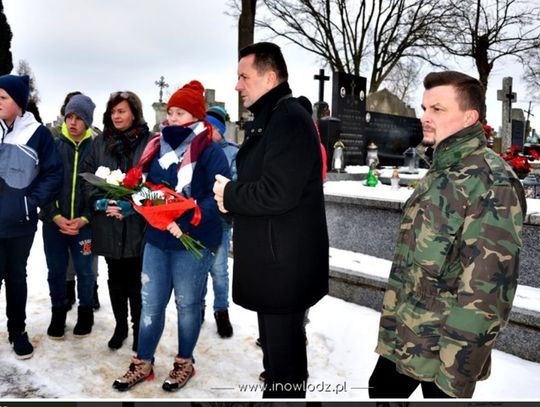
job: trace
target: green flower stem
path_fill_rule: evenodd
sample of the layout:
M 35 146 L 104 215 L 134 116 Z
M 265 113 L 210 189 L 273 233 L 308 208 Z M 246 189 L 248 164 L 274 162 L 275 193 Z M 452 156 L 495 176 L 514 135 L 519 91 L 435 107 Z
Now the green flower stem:
M 184 234 L 179 238 L 179 239 L 187 251 L 188 251 L 193 255 L 199 260 L 202 259 L 203 255 L 200 250 L 201 249 L 206 249 L 206 248 L 202 243 L 188 235 Z

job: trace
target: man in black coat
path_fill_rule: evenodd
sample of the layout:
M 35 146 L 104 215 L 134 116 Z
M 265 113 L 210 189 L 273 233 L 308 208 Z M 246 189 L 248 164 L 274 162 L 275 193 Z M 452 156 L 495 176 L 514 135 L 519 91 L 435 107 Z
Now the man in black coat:
M 292 95 L 288 83 L 287 67 L 280 49 L 277 45 L 265 42 L 250 45 L 240 51 L 237 89 L 243 100 L 244 106 L 254 114 L 254 120 L 245 125 L 245 140 L 237 155 L 238 180 L 234 181 L 218 176 L 214 187 L 215 197 L 221 211 L 234 217 L 233 245 L 234 249 L 233 300 L 239 305 L 257 312 L 267 387 L 262 396 L 266 398 L 304 398 L 307 375 L 307 360 L 303 324 L 304 312 L 328 293 L 328 239 L 322 182 L 322 162 L 318 137 L 311 117 Z

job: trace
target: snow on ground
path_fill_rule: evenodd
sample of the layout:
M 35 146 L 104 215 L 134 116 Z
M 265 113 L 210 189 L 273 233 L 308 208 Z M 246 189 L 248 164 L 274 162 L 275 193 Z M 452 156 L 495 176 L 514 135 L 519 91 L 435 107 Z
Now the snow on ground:
M 330 248 L 330 265 L 336 267 L 353 271 L 361 275 L 373 276 L 382 279 L 387 279 L 390 272 L 392 261 L 375 257 L 360 253 L 333 248 Z M 540 289 L 535 287 L 526 286 L 522 285 L 518 285 L 513 304 L 516 307 L 533 311 L 540 312 Z
M 257 400 L 261 398 L 258 376 L 262 369 L 261 350 L 254 344 L 257 337 L 256 315 L 235 305 L 231 305 L 230 312 L 235 331 L 231 339 L 222 339 L 218 337 L 210 310 L 207 315 L 195 353 L 197 374 L 184 389 L 172 394 L 162 391 L 161 384 L 171 367 L 176 349 L 176 314 L 172 301 L 169 305 L 166 328 L 157 351 L 154 381 L 142 383 L 129 392 L 119 393 L 111 389 L 112 382 L 127 369 L 131 352 L 131 337 L 119 351 L 108 350 L 107 342 L 115 326 L 107 291 L 105 263 L 101 261 L 99 276 L 101 308 L 95 315 L 96 322 L 92 334 L 84 339 L 73 338 L 72 331 L 76 318 L 76 310 L 69 312 L 65 341 L 53 341 L 45 334 L 51 316 L 46 278 L 47 274 L 40 232 L 38 232 L 30 257 L 28 269 L 29 293 L 27 312 L 27 330 L 36 350 L 32 359 L 22 361 L 16 360 L 8 343 L 6 331 L 0 332 L 0 396 L 2 400 L 26 398 L 39 399 L 90 400 L 166 399 L 175 400 L 198 399 L 215 400 L 248 399 Z M 378 356 L 374 352 L 379 314 L 373 310 L 327 296 L 311 309 L 308 328 L 309 390 L 307 400 L 367 400 L 367 381 Z M 496 350 L 493 355 L 492 377 L 478 384 L 474 400 L 540 400 L 540 364 L 529 362 Z M 3 294 L 0 298 L 0 326 L 5 327 L 5 300 Z M 385 267 L 383 263 L 370 260 L 374 268 Z M 421 399 L 420 392 L 414 392 L 412 399 Z M 252 390 L 240 389 L 242 385 L 252 385 Z M 210 288 L 207 303 L 212 301 Z

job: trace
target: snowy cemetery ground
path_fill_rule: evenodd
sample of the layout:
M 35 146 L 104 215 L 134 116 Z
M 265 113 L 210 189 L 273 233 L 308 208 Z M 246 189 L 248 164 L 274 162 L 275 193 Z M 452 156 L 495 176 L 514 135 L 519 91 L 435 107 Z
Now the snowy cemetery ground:
M 261 351 L 255 344 L 257 333 L 256 314 L 232 304 L 230 310 L 231 319 L 235 330 L 232 339 L 222 339 L 217 335 L 211 309 L 207 306 L 206 317 L 195 353 L 197 374 L 184 389 L 172 394 L 162 391 L 161 385 L 171 367 L 177 344 L 176 333 L 176 312 L 172 300 L 169 305 L 166 327 L 156 354 L 154 381 L 141 383 L 129 392 L 120 393 L 110 388 L 114 379 L 126 371 L 131 355 L 131 335 L 119 351 L 110 351 L 106 344 L 115 326 L 107 291 L 106 264 L 100 259 L 99 289 L 101 308 L 95 315 L 95 325 L 91 335 L 81 339 L 74 338 L 72 332 L 76 317 L 76 308 L 69 312 L 65 339 L 58 342 L 47 337 L 46 331 L 50 318 L 50 303 L 46 278 L 47 273 L 40 230 L 38 231 L 28 263 L 28 281 L 27 330 L 36 351 L 31 359 L 21 361 L 16 359 L 7 341 L 4 294 L 0 298 L 0 326 L 4 327 L 0 335 L 0 398 L 4 400 L 25 398 L 39 399 L 88 400 L 178 399 L 217 400 L 248 399 L 257 400 L 261 398 L 258 376 L 262 369 Z M 311 321 L 307 328 L 309 368 L 308 400 L 332 400 L 336 401 L 367 400 L 367 382 L 378 356 L 374 353 L 379 313 L 373 310 L 327 296 L 311 309 L 310 316 Z M 540 400 L 540 364 L 527 361 L 499 351 L 494 351 L 491 377 L 477 386 L 474 400 Z M 356 261 L 366 261 L 373 269 L 380 269 L 379 263 L 366 257 Z M 206 304 L 212 304 L 212 291 L 210 286 Z M 421 399 L 421 393 L 417 390 L 410 399 Z

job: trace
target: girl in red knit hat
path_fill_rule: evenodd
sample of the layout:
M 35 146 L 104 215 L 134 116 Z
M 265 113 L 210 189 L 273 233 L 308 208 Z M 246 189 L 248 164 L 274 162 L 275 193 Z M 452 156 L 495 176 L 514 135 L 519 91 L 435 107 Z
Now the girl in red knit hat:
M 199 81 L 193 80 L 175 92 L 167 103 L 167 124 L 162 130 L 160 136 L 150 142 L 139 163 L 147 174 L 147 181 L 168 186 L 185 197 L 195 199 L 202 212 L 201 222 L 193 222 L 194 211 L 190 210 L 168 225 L 167 230 L 162 231 L 148 225 L 145 235 L 146 243 L 143 256 L 142 289 L 143 301 L 137 355 L 133 357 L 128 371 L 112 384 L 115 389 L 124 391 L 143 381 L 152 379 L 155 352 L 164 328 L 166 308 L 173 290 L 177 312 L 178 336 L 178 349 L 174 359 L 173 366 L 162 386 L 165 391 L 175 391 L 183 387 L 195 373 L 193 353 L 200 332 L 203 285 L 213 261 L 213 252 L 221 243 L 222 225 L 212 190 L 215 176 L 219 174 L 229 177 L 229 166 L 225 155 L 220 147 L 211 141 L 208 123 L 204 121 L 205 114 L 204 87 Z M 203 255 L 200 260 L 184 248 L 179 239 L 185 232 L 206 246 L 201 251 Z

